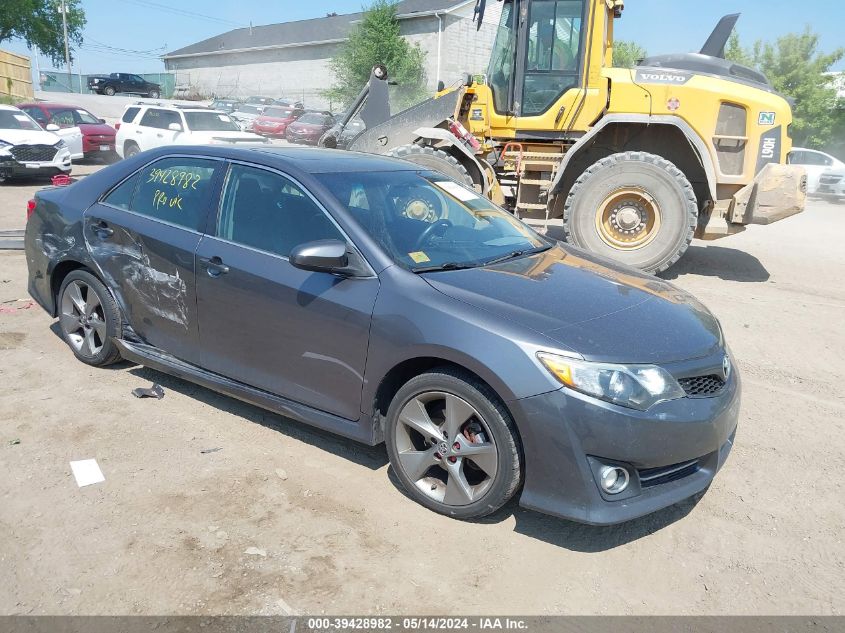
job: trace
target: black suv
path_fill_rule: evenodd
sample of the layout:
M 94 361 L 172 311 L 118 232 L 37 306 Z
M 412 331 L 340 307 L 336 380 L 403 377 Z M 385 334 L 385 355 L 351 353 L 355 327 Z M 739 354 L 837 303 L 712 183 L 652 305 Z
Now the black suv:
M 109 75 L 92 75 L 88 77 L 88 86 L 89 90 L 101 94 L 112 96 L 119 92 L 124 93 L 139 94 L 155 99 L 161 97 L 161 85 L 146 81 L 140 76 L 135 74 L 121 73 L 112 73 Z

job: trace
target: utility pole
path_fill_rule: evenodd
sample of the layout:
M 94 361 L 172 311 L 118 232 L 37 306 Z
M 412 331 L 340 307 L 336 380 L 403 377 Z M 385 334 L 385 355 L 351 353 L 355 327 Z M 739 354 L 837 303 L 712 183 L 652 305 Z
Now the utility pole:
M 69 91 L 73 93 L 72 84 L 72 69 L 70 61 L 69 48 L 67 30 L 67 20 L 66 15 L 67 9 L 65 0 L 61 0 L 60 10 L 62 14 L 63 30 L 64 37 L 65 55 L 67 75 L 67 86 Z

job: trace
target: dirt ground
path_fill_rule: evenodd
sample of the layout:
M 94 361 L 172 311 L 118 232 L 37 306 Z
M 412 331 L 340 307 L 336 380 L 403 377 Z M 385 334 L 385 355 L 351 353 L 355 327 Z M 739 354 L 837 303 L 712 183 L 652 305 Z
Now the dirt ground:
M 46 313 L 26 301 L 26 267 L 21 251 L 0 251 L 0 573 L 0 614 L 448 614 L 843 614 L 845 610 L 844 489 L 845 454 L 845 206 L 812 201 L 805 214 L 711 244 L 697 242 L 668 277 L 698 296 L 721 320 L 744 379 L 744 401 L 735 450 L 705 497 L 611 529 L 591 528 L 525 511 L 512 504 L 484 522 L 463 523 L 433 514 L 407 499 L 395 486 L 384 449 L 362 447 L 163 374 L 126 364 L 99 371 L 75 361 Z M 0 230 L 22 228 L 33 185 L 0 186 Z M 68 461 L 96 457 L 106 482 L 78 489 Z M 167 392 L 163 400 L 135 399 L 129 391 L 159 381 Z

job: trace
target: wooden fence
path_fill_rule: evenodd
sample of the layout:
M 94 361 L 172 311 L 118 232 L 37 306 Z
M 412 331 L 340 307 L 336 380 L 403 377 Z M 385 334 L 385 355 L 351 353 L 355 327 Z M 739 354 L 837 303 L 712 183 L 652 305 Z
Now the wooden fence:
M 34 95 L 31 72 L 30 58 L 0 49 L 0 96 L 10 97 L 14 100 L 23 99 L 32 99 Z

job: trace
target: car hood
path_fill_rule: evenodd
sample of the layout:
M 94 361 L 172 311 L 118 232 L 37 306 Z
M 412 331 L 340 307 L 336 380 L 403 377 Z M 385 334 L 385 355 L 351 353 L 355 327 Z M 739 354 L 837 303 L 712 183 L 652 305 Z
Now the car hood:
M 90 124 L 82 123 L 78 126 L 84 135 L 98 135 L 113 136 L 117 133 L 114 128 L 106 124 Z
M 2 128 L 0 131 L 0 140 L 16 145 L 30 145 L 39 144 L 54 145 L 60 140 L 58 136 L 51 132 L 40 130 L 30 130 L 8 129 Z
M 714 316 L 691 295 L 660 279 L 569 247 L 557 246 L 546 252 L 481 268 L 427 273 L 422 275 L 431 286 L 445 295 L 490 312 L 538 332 L 555 342 L 592 360 L 633 363 L 666 363 L 703 357 L 713 353 L 723 344 L 720 327 Z

